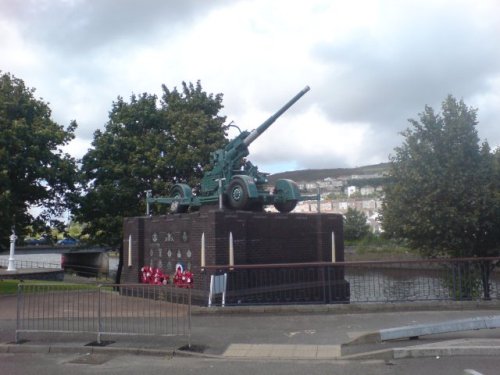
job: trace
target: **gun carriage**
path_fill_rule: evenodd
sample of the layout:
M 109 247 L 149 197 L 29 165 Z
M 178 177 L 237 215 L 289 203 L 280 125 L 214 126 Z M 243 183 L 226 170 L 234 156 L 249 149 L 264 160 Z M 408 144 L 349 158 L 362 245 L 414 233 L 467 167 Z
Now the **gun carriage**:
M 174 213 L 183 213 L 189 210 L 197 210 L 201 205 L 219 204 L 231 209 L 253 211 L 262 211 L 264 206 L 273 205 L 279 212 L 288 213 L 294 209 L 298 201 L 317 198 L 301 196 L 298 186 L 294 181 L 287 179 L 281 179 L 276 181 L 274 188 L 268 186 L 268 174 L 260 172 L 257 167 L 245 159 L 249 154 L 248 146 L 254 141 L 274 123 L 278 118 L 311 89 L 307 86 L 258 127 L 251 131 L 242 131 L 224 147 L 211 153 L 211 161 L 212 169 L 205 172 L 202 178 L 199 191 L 195 194 L 189 185 L 182 183 L 175 184 L 172 188 L 168 197 L 153 197 L 149 191 L 146 199 L 149 215 L 149 205 L 155 203 L 166 204 L 170 206 L 170 211 Z

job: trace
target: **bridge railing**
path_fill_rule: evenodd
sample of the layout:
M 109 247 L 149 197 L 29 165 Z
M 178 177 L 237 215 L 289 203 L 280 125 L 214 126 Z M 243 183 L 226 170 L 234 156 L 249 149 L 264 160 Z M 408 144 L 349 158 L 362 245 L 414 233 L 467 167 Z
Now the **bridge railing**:
M 15 259 L 14 262 L 16 269 L 22 269 L 27 268 L 34 269 L 41 268 L 58 269 L 62 269 L 61 264 L 43 262 L 37 261 L 25 260 L 21 260 Z M 0 266 L 7 268 L 8 266 L 9 261 L 5 259 L 0 259 Z

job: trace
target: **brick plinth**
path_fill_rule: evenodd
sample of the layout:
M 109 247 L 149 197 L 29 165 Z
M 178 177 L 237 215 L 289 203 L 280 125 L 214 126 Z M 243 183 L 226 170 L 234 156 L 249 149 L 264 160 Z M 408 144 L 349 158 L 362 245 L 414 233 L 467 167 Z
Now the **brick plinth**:
M 178 263 L 191 270 L 195 276 L 194 294 L 203 299 L 208 289 L 207 272 L 201 273 L 201 252 L 202 234 L 205 240 L 205 266 L 227 266 L 229 262 L 230 232 L 233 236 L 234 265 L 282 264 L 287 263 L 332 262 L 332 232 L 334 232 L 336 261 L 344 261 L 342 216 L 337 214 L 264 213 L 208 209 L 199 212 L 161 216 L 126 218 L 124 222 L 123 265 L 121 282 L 140 282 L 140 267 L 147 266 L 162 269 L 164 273 L 173 274 Z M 342 267 L 335 267 L 334 277 L 329 279 L 329 283 L 337 284 L 338 293 L 325 301 L 348 301 L 348 285 L 344 280 L 344 273 Z M 231 284 L 232 288 L 245 287 L 241 282 Z M 323 271 L 315 271 L 318 279 L 324 278 Z M 242 270 L 242 274 L 251 274 L 252 270 Z M 240 280 L 247 280 L 246 276 Z

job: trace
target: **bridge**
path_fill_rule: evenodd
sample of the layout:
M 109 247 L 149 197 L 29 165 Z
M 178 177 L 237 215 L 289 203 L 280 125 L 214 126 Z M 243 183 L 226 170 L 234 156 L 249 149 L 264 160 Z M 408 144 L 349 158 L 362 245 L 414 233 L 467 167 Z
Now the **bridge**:
M 35 270 L 38 274 L 43 268 L 47 271 L 50 269 L 70 269 L 81 275 L 90 276 L 94 276 L 101 273 L 109 273 L 110 270 L 116 271 L 118 264 L 118 257 L 109 257 L 110 249 L 105 247 L 86 247 L 64 246 L 43 246 L 26 246 L 16 247 L 15 258 L 16 267 L 25 271 L 20 272 L 24 274 L 30 270 Z M 0 253 L 0 263 L 1 278 L 21 276 L 21 274 L 4 270 L 1 266 L 6 266 L 8 261 L 9 256 L 8 252 Z

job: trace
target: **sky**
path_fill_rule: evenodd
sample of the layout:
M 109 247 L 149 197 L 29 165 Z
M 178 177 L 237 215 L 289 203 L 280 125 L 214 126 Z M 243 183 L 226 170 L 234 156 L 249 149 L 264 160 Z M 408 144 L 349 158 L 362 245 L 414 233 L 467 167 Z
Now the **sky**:
M 467 105 L 478 109 L 478 133 L 481 140 L 487 140 L 492 148 L 500 146 L 500 54 L 500 2 L 496 0 L 340 0 L 251 0 L 0 0 L 0 70 L 14 75 L 36 90 L 35 96 L 49 102 L 54 121 L 67 127 L 72 119 L 77 121 L 76 138 L 65 150 L 80 159 L 91 146 L 94 130 L 104 129 L 113 102 L 120 96 L 128 100 L 132 94 L 148 93 L 161 95 L 161 85 L 165 84 L 169 89 L 200 80 L 204 91 L 224 94 L 222 114 L 242 129 L 253 130 L 307 85 L 312 89 L 251 145 L 249 159 L 263 171 L 273 173 L 292 170 L 354 167 L 386 162 L 403 140 L 401 134 L 428 104 L 437 111 L 448 94 L 464 100 Z

